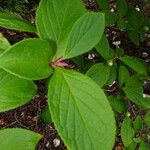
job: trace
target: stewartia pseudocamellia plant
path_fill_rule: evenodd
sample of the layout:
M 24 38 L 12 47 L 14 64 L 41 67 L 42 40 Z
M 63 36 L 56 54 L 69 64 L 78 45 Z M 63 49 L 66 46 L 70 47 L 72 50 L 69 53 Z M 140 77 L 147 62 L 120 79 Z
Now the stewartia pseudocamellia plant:
M 11 29 L 29 32 L 33 32 L 37 34 L 39 38 L 36 38 L 23 40 L 13 45 L 10 45 L 7 40 L 1 37 L 0 50 L 0 112 L 2 112 L 16 108 L 28 102 L 36 94 L 36 87 L 33 80 L 40 80 L 45 78 L 49 78 L 48 89 L 48 104 L 50 113 L 55 126 L 58 132 L 68 149 L 75 150 L 110 150 L 113 148 L 115 136 L 115 121 L 113 112 L 102 89 L 90 78 L 76 71 L 63 68 L 66 65 L 65 60 L 70 59 L 87 52 L 96 46 L 100 40 L 103 34 L 105 26 L 104 17 L 104 13 L 88 12 L 85 8 L 81 0 L 41 0 L 36 15 L 36 27 L 33 26 L 19 17 L 4 12 L 0 14 L 0 26 Z M 13 150 L 17 147 L 21 147 L 21 150 L 34 149 L 41 136 L 25 129 L 5 129 L 0 131 L 0 149 L 5 150 Z

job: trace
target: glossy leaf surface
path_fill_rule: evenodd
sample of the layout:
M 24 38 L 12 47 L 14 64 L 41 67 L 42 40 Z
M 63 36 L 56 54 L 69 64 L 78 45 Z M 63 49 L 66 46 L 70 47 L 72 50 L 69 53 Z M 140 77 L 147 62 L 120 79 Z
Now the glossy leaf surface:
M 38 142 L 41 138 L 41 135 L 38 134 L 28 130 L 24 129 L 14 128 L 9 129 L 11 128 L 7 129 L 0 130 L 0 142 L 1 140 L 0 149 L 3 150 L 35 150 L 35 148 Z
M 45 78 L 49 76 L 52 72 L 52 70 L 50 66 L 50 61 L 53 54 L 50 44 L 48 42 L 38 39 L 26 39 L 28 40 L 24 40 L 16 44 L 11 47 L 0 56 L 0 67 L 12 74 L 13 74 L 26 79 L 37 80 Z
M 12 75 L 1 69 L 0 70 L 0 112 L 3 112 L 8 110 L 13 109 L 22 105 L 28 102 L 32 99 L 36 92 L 36 87 L 33 81 L 29 81 L 24 79 L 21 79 L 16 76 Z
M 101 88 L 106 82 L 107 84 L 107 82 L 109 78 L 110 72 L 110 68 L 107 64 L 101 63 L 99 63 L 94 65 L 87 71 L 86 75 L 93 79 Z
M 13 14 L 4 12 L 0 12 L 0 27 L 4 27 L 10 29 L 22 31 L 29 32 L 36 32 L 36 28 L 25 20 L 24 20 L 20 17 Z
M 66 145 L 68 149 L 77 150 L 75 149 L 98 150 L 104 149 L 111 150 L 114 144 L 115 132 L 115 122 L 114 118 L 113 113 L 104 93 L 96 83 L 92 81 L 89 77 L 76 72 L 63 69 L 57 68 L 53 76 L 50 81 L 49 86 L 49 90 L 48 94 L 49 98 L 48 102 L 53 121 L 58 132 L 61 137 Z M 109 125 L 111 121 L 111 126 Z
M 57 59 L 62 56 L 62 55 L 66 49 L 67 39 L 68 41 L 68 36 L 74 24 L 81 16 L 87 12 L 83 3 L 81 0 L 42 0 L 37 11 L 36 22 L 38 33 L 39 37 L 43 39 L 49 39 L 55 41 L 57 44 L 57 54 L 56 59 Z

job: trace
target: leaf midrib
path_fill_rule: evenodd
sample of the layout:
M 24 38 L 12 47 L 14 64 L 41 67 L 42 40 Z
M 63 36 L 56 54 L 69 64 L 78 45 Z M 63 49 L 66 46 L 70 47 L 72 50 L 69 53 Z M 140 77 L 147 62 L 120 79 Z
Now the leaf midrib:
M 86 122 L 80 113 L 78 106 L 74 97 L 74 95 L 72 91 L 71 90 L 70 84 L 68 82 L 63 72 L 62 74 L 62 78 L 63 76 L 65 83 L 66 81 L 66 85 L 67 85 L 70 92 L 70 95 L 72 95 L 72 99 L 74 99 L 74 103 L 76 106 L 76 108 L 80 117 L 82 120 L 88 135 L 91 142 L 93 148 L 95 149 L 94 144 L 92 138 L 89 133 L 88 128 L 89 127 L 87 127 L 85 122 Z

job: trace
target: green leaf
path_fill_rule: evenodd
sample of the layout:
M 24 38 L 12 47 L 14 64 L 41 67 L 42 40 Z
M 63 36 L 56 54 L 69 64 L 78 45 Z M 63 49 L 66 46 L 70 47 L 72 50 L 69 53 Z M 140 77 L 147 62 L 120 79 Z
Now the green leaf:
M 133 142 L 127 147 L 125 147 L 125 150 L 135 150 L 137 144 Z
M 146 75 L 147 73 L 147 68 L 144 61 L 140 59 L 130 56 L 125 56 L 121 58 L 122 63 L 123 62 L 132 69 L 140 74 L 142 74 Z
M 114 64 L 110 67 L 110 74 L 109 78 L 107 82 L 107 84 L 111 85 L 116 79 L 117 77 L 117 64 L 116 63 Z
M 124 146 L 127 147 L 133 142 L 134 132 L 133 128 L 132 127 L 132 123 L 130 119 L 131 118 L 126 117 L 123 122 L 121 128 L 121 136 Z
M 127 18 L 128 22 L 127 27 L 128 30 L 133 30 L 138 32 L 139 31 L 141 27 L 143 22 L 143 18 L 140 12 L 139 12 L 134 8 L 136 7 L 130 6 L 129 5 L 128 10 L 127 15 L 128 13 Z
M 137 136 L 139 137 L 134 137 L 133 140 L 135 143 L 141 143 L 142 140 L 141 137 Z
M 109 9 L 109 4 L 107 0 L 96 0 L 102 11 L 103 10 L 109 10 L 110 8 Z
M 96 13 L 92 12 L 93 13 L 88 13 L 82 16 L 74 25 L 69 35 L 68 40 L 67 47 L 64 56 L 64 58 L 71 58 L 82 54 L 89 51 L 90 49 L 91 51 L 94 47 L 100 40 L 104 31 L 105 26 L 104 19 L 104 14 L 100 13 Z
M 47 77 L 52 73 L 52 69 L 50 67 L 50 60 L 53 53 L 53 52 L 49 43 L 45 41 L 38 39 L 28 39 L 20 42 L 11 47 L 7 50 L 1 55 L 0 56 L 0 67 L 12 74 L 22 77 L 27 79 L 36 80 L 42 79 Z
M 55 41 L 57 44 L 57 50 L 56 59 L 57 59 L 62 56 L 64 52 L 66 49 L 67 42 L 68 40 L 68 36 L 74 24 L 81 16 L 87 12 L 83 3 L 81 0 L 42 0 L 37 11 L 36 22 L 38 33 L 39 37 L 43 39 L 49 39 Z
M 110 72 L 110 68 L 107 64 L 103 63 L 99 63 L 94 65 L 87 71 L 86 75 L 93 79 L 100 87 L 104 86 L 105 82 L 106 84 L 109 78 Z
M 123 88 L 123 90 L 128 98 L 132 101 L 138 105 L 142 105 L 141 101 L 143 100 L 143 90 L 142 83 L 140 82 L 136 76 L 131 76 L 133 77 L 129 77 L 126 83 L 125 88 Z
M 96 51 L 105 59 L 108 60 L 112 59 L 114 55 L 114 51 L 110 48 L 108 41 L 105 35 L 104 33 L 100 41 L 97 45 L 96 47 Z
M 132 30 L 128 30 L 127 32 L 129 37 L 134 44 L 139 45 L 140 39 L 140 34 L 136 31 Z
M 105 25 L 107 26 L 111 26 L 116 24 L 117 18 L 116 14 L 114 12 L 108 11 L 102 11 L 100 12 L 105 13 Z
M 122 113 L 127 111 L 127 104 L 125 103 L 123 99 L 122 99 L 118 96 L 110 96 L 108 97 L 110 104 L 115 111 L 119 113 Z
M 143 127 L 143 122 L 141 116 L 137 116 L 134 121 L 133 124 L 135 132 L 136 131 L 140 131 Z
M 142 106 L 146 108 L 150 108 L 150 98 L 148 97 L 146 97 L 142 99 L 141 104 Z
M 104 150 L 102 149 L 112 150 L 114 144 L 115 134 L 115 122 L 113 113 L 104 93 L 100 87 L 88 77 L 76 72 L 63 69 L 57 68 L 53 76 L 50 81 L 49 86 L 49 90 L 48 94 L 49 100 L 48 99 L 49 106 L 53 121 L 58 132 L 61 137 L 66 145 L 68 149 L 75 150 L 80 149 L 85 150 Z M 111 126 L 110 124 L 111 121 Z
M 75 57 L 72 59 L 71 59 L 73 62 L 74 63 L 80 67 L 82 72 L 84 73 L 88 70 L 91 65 L 93 65 L 93 61 L 92 63 L 91 60 L 87 59 L 84 55 L 80 55 L 80 56 Z
M 115 51 L 115 55 L 118 57 L 120 57 L 124 55 L 124 49 L 120 48 L 117 48 Z
M 33 81 L 29 81 L 24 79 L 21 79 L 13 75 L 12 75 L 1 69 L 0 70 L 0 112 L 3 112 L 21 106 L 30 101 L 35 94 L 36 92 L 36 87 Z
M 149 150 L 150 148 L 150 147 L 147 143 L 143 142 L 140 144 L 140 145 L 138 150 Z
M 20 17 L 13 14 L 4 12 L 0 12 L 0 27 L 4 27 L 10 29 L 22 31 L 29 32 L 36 32 L 36 30 L 35 26 L 31 25 L 31 24 L 24 20 Z
M 128 8 L 127 4 L 125 0 L 117 0 L 117 12 L 120 17 L 122 17 L 126 16 L 128 9 Z
M 137 77 L 138 76 L 131 76 L 133 77 L 129 77 L 126 83 L 125 88 L 123 88 L 123 90 L 128 98 L 133 102 L 138 105 L 146 108 L 150 108 L 150 98 L 144 98 L 143 95 L 143 85 L 139 80 Z
M 41 115 L 41 117 L 42 121 L 46 124 L 52 123 L 51 115 L 49 111 L 49 107 L 47 105 L 42 112 Z
M 35 150 L 35 148 L 40 139 L 42 138 L 41 135 L 25 129 L 13 128 L 8 128 L 10 129 L 6 129 L 0 130 L 0 142 L 1 140 L 0 149 L 3 150 Z
M 3 51 L 4 53 L 4 50 L 8 49 L 11 45 L 10 44 L 6 38 L 0 33 L 0 55 Z
M 144 118 L 144 122 L 149 128 L 150 126 L 150 112 L 149 110 Z
M 122 31 L 124 31 L 126 28 L 126 22 L 123 18 L 119 18 L 121 19 L 118 19 L 117 24 L 118 28 Z
M 124 86 L 128 79 L 130 75 L 129 76 L 129 72 L 128 69 L 124 66 L 120 66 L 119 69 L 119 73 L 118 78 L 120 86 Z

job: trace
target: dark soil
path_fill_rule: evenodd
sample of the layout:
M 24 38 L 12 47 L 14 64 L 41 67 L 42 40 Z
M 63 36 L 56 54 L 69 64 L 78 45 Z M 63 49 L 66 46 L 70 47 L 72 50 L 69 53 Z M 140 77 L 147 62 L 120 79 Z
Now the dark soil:
M 4 113 L 0 113 L 0 129 L 16 127 L 24 128 L 32 130 L 43 135 L 42 139 L 37 146 L 36 150 L 64 150 L 66 149 L 63 143 L 57 133 L 53 125 L 54 124 L 45 125 L 41 120 L 40 115 L 42 111 L 47 104 L 47 80 L 36 81 L 37 87 L 38 85 L 38 90 L 36 95 L 31 102 L 23 106 L 13 110 Z M 107 28 L 105 32 L 108 36 L 109 41 L 112 48 L 116 48 L 112 43 L 115 41 L 121 41 L 120 47 L 125 49 L 125 53 L 129 55 L 138 57 L 143 59 L 145 62 L 150 64 L 150 40 L 145 41 L 138 46 L 134 45 L 130 40 L 125 32 L 122 32 L 114 27 L 110 28 Z M 10 42 L 12 44 L 13 44 L 25 38 L 29 38 L 36 37 L 36 35 L 27 33 L 13 31 L 0 28 L 0 32 L 2 32 Z M 34 19 L 36 7 L 38 4 L 39 0 L 35 1 L 35 0 L 26 5 L 25 9 L 20 13 L 24 18 L 28 20 L 32 23 L 34 23 Z M 140 110 L 133 104 L 129 101 L 129 108 L 128 110 L 131 114 L 131 118 L 134 119 L 138 115 L 144 116 L 146 110 Z M 149 16 L 149 13 L 145 10 L 148 10 L 148 6 L 143 5 L 142 1 L 138 0 L 139 1 L 133 0 L 128 0 L 129 4 L 138 5 L 146 16 Z M 93 0 L 84 0 L 86 6 L 89 10 L 93 10 L 97 11 L 98 7 Z M 116 143 L 114 149 L 117 150 L 123 150 L 123 145 L 121 141 L 120 135 L 118 135 L 116 139 Z M 150 81 L 147 81 L 144 85 L 144 92 L 150 95 Z M 117 118 L 117 123 L 120 128 L 120 126 L 122 121 L 125 115 L 123 114 Z M 4 3 L 7 0 L 0 0 L 0 9 L 6 9 Z M 146 134 L 150 133 L 150 128 L 145 127 L 141 134 Z M 110 90 L 114 89 L 113 93 L 117 91 L 118 85 L 116 84 L 109 88 Z M 115 7 L 115 0 L 110 0 L 110 6 Z M 60 143 L 56 148 L 55 141 L 56 140 L 59 142 L 60 139 Z

